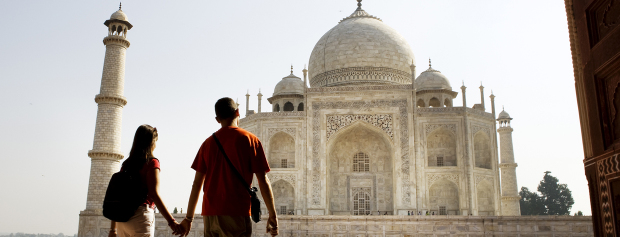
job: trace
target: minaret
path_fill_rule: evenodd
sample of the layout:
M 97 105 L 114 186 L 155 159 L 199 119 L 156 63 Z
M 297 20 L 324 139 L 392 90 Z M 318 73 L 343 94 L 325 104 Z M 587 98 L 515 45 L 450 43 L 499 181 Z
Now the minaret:
M 495 97 L 492 90 L 491 91 L 491 95 L 489 96 L 491 100 L 492 112 L 493 117 L 495 118 L 495 108 L 494 99 Z
M 484 87 L 482 86 L 482 82 L 481 85 L 479 88 L 480 88 L 481 98 L 481 105 L 484 112 L 485 110 L 484 94 Z
M 122 110 L 127 101 L 124 95 L 124 84 L 126 51 L 131 43 L 126 39 L 127 31 L 133 28 L 125 14 L 119 6 L 119 10 L 112 14 L 104 23 L 108 28 L 108 36 L 103 39 L 106 50 L 99 94 L 95 96 L 95 101 L 98 105 L 97 117 L 92 150 L 88 150 L 88 155 L 91 159 L 90 177 L 87 198 L 86 209 L 80 213 L 79 236 L 85 236 L 89 233 L 93 235 L 100 235 L 100 228 L 109 229 L 109 226 L 97 226 L 102 223 L 96 219 L 102 218 L 102 209 L 103 201 L 108 184 L 112 174 L 119 171 L 120 162 L 124 157 L 121 150 Z
M 460 87 L 462 91 L 463 105 L 464 109 L 467 105 L 466 104 L 466 88 L 468 88 L 464 86 L 464 80 L 463 83 L 461 87 Z
M 247 117 L 249 114 L 249 99 L 250 97 L 249 90 L 248 90 L 245 96 L 246 96 L 246 111 L 245 116 Z
M 259 92 L 257 96 L 258 96 L 258 113 L 261 113 L 261 106 L 262 96 L 263 96 L 259 88 Z
M 501 161 L 499 166 L 501 171 L 501 192 L 502 196 L 501 201 L 501 211 L 503 216 L 517 216 L 521 215 L 520 210 L 520 205 L 519 201 L 521 197 L 518 194 L 518 189 L 516 177 L 516 169 L 517 165 L 514 161 L 514 156 L 512 138 L 512 130 L 510 123 L 512 119 L 507 112 L 503 110 L 498 117 L 499 127 L 497 130 L 500 136 L 500 147 Z
M 308 88 L 307 83 L 307 74 L 308 70 L 306 69 L 306 65 L 304 65 L 304 69 L 302 70 L 304 79 L 304 87 L 307 88 Z

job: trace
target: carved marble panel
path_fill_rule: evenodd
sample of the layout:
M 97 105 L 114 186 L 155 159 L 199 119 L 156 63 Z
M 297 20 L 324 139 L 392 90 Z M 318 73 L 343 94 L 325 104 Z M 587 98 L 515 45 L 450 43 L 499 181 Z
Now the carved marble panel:
M 363 121 L 368 123 L 382 130 L 392 139 L 394 138 L 393 130 L 393 116 L 390 114 L 364 114 L 360 115 L 333 115 L 327 116 L 327 139 L 329 140 L 332 135 L 343 128 L 357 121 Z

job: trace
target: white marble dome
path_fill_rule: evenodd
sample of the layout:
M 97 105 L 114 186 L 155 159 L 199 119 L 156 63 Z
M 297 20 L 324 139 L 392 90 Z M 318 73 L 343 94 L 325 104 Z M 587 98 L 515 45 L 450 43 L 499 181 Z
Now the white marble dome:
M 115 20 L 128 21 L 128 17 L 127 16 L 123 11 L 119 9 L 119 10 L 115 12 L 111 15 L 110 20 Z
M 276 86 L 274 90 L 273 96 L 297 94 L 302 95 L 304 94 L 304 89 L 305 89 L 303 81 L 298 77 L 294 75 L 292 73 L 288 76 L 283 78 L 282 79 Z
M 439 71 L 434 69 L 429 65 L 429 68 L 418 76 L 415 81 L 415 86 L 418 91 L 423 90 L 437 90 L 439 89 L 452 90 L 450 83 L 446 76 Z
M 319 87 L 349 85 L 380 84 L 411 84 L 411 72 L 410 65 L 415 62 L 414 56 L 408 43 L 397 31 L 385 24 L 378 18 L 370 15 L 359 7 L 354 13 L 341 21 L 334 27 L 322 36 L 313 49 L 309 63 L 310 83 L 312 87 Z

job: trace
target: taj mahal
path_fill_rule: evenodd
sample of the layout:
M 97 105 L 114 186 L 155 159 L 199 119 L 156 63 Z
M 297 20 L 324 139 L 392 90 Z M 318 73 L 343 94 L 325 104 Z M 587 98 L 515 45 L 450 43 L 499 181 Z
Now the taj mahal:
M 262 143 L 271 169 L 268 175 L 272 185 L 282 233 L 286 236 L 315 236 L 406 236 L 432 236 L 443 233 L 467 236 L 485 236 L 489 233 L 554 231 L 579 236 L 592 236 L 591 217 L 521 217 L 520 211 L 515 158 L 513 152 L 511 118 L 507 111 L 496 112 L 493 94 L 486 98 L 483 85 L 479 86 L 480 100 L 469 107 L 466 100 L 466 85 L 454 90 L 449 77 L 440 72 L 438 65 L 417 64 L 407 40 L 380 19 L 363 10 L 361 0 L 357 0 L 357 8 L 325 33 L 318 41 L 310 53 L 308 66 L 302 70 L 302 78 L 296 76 L 293 69 L 275 85 L 274 93 L 267 99 L 272 112 L 262 112 L 262 95 L 259 91 L 256 111 L 249 105 L 250 93 L 246 94 L 245 113 L 238 125 L 258 136 Z M 126 51 L 130 44 L 126 35 L 132 27 L 125 12 L 119 9 L 105 22 L 109 35 L 103 39 L 106 50 L 100 94 L 94 97 L 99 106 L 93 148 L 88 154 L 92 161 L 86 209 L 81 212 L 78 235 L 87 237 L 106 236 L 109 223 L 101 214 L 103 198 L 110 176 L 117 171 L 124 156 L 120 150 L 122 108 L 127 102 L 123 90 Z M 156 237 L 168 237 L 172 234 L 161 216 L 156 219 Z M 191 236 L 198 237 L 203 229 L 198 217 Z M 265 236 L 263 222 L 255 225 L 255 236 Z M 462 96 L 462 105 L 454 105 L 453 99 Z M 452 82 L 462 80 L 452 77 Z
M 310 54 L 308 69 L 303 70 L 303 80 L 292 73 L 275 85 L 273 96 L 267 98 L 273 112 L 262 112 L 260 101 L 256 112 L 248 108 L 250 94 L 246 94 L 246 115 L 240 122 L 240 126 L 258 136 L 262 140 L 271 169 L 270 175 L 279 214 L 314 215 L 404 215 L 431 212 L 441 215 L 520 216 L 519 200 L 511 138 L 510 116 L 504 111 L 495 116 L 494 95 L 490 95 L 490 106 L 485 105 L 484 90 L 480 85 L 481 102 L 467 108 L 465 97 L 466 87 L 462 85 L 463 106 L 456 106 L 452 101 L 460 94 L 453 90 L 449 78 L 430 66 L 416 76 L 417 67 L 411 48 L 404 38 L 380 19 L 364 11 L 358 2 L 358 8 L 321 37 Z M 497 132 L 501 144 L 499 153 L 497 142 Z

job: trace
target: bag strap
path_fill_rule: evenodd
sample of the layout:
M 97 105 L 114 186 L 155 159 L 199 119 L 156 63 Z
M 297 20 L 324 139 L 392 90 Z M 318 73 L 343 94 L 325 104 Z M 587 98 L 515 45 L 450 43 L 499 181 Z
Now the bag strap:
M 227 162 L 234 172 L 238 178 L 242 183 L 244 185 L 244 189 L 246 189 L 249 193 L 251 196 L 253 193 L 247 182 L 246 182 L 242 176 L 236 168 L 232 163 L 226 154 L 219 140 L 216 136 L 214 132 L 213 134 L 213 137 L 217 145 L 224 156 Z

